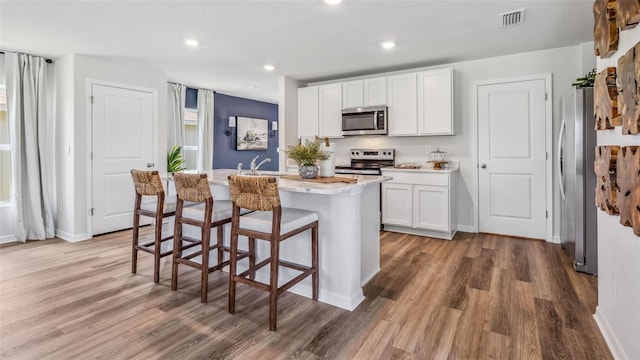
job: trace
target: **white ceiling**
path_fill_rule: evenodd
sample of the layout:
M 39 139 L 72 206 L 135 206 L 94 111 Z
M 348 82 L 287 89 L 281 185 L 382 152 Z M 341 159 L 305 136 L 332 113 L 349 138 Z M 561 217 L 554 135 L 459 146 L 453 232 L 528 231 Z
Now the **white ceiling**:
M 168 79 L 195 87 L 209 88 L 223 93 L 271 102 L 278 102 L 278 76 L 286 76 L 307 82 L 324 80 L 468 60 L 570 45 L 592 40 L 592 0 L 508 1 L 459 0 L 453 1 L 378 1 L 372 0 L 346 1 L 332 7 L 320 0 L 304 1 L 12 1 L 0 0 L 0 49 L 57 58 L 70 53 L 105 56 L 117 61 L 158 68 L 167 74 Z M 524 23 L 508 28 L 498 28 L 498 13 L 526 8 Z M 396 49 L 383 51 L 378 44 L 385 40 L 397 41 Z M 190 49 L 182 42 L 186 37 L 200 40 L 200 47 Z M 266 72 L 262 66 L 267 63 L 275 65 L 276 71 Z

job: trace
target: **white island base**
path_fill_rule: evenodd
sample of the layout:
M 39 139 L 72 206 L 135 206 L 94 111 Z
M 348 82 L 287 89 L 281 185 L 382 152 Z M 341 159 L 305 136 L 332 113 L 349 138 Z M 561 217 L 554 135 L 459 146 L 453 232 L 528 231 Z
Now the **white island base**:
M 282 206 L 317 211 L 319 218 L 319 301 L 349 310 L 354 310 L 364 299 L 362 288 L 380 269 L 380 188 L 379 183 L 388 179 L 380 176 L 347 176 L 358 178 L 358 184 L 321 184 L 278 178 Z M 307 265 L 311 265 L 310 232 L 305 232 L 280 243 L 280 259 Z M 227 176 L 236 172 L 227 170 L 213 170 L 208 173 L 214 198 L 221 200 L 229 199 Z M 307 278 L 293 287 L 288 291 L 311 298 L 311 278 Z M 269 242 L 257 240 L 257 263 L 269 255 Z M 279 280 L 282 285 L 299 273 L 280 266 Z M 257 280 L 267 283 L 269 278 L 269 267 L 265 266 L 256 273 Z M 242 271 L 248 267 L 246 260 L 240 260 L 238 269 Z M 227 242 L 230 228 L 227 224 L 225 228 L 225 239 Z M 246 248 L 246 238 L 241 237 L 240 246 Z

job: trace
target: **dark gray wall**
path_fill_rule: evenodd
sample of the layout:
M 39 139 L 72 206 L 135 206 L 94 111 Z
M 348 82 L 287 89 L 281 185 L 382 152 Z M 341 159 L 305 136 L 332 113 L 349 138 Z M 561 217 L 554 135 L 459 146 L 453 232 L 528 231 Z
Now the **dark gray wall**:
M 278 121 L 278 105 L 264 102 L 237 97 L 216 93 L 214 99 L 214 144 L 213 167 L 215 169 L 228 168 L 235 169 L 238 163 L 242 161 L 244 169 L 248 169 L 251 159 L 258 155 L 260 156 L 259 161 L 267 157 L 271 157 L 272 161 L 263 165 L 260 169 L 267 170 L 278 170 L 279 164 L 278 155 L 276 150 L 278 146 L 278 136 L 269 139 L 268 150 L 264 151 L 247 150 L 243 151 L 236 151 L 236 129 L 234 128 L 231 136 L 224 135 L 228 127 L 228 120 L 230 116 L 237 116 L 264 119 L 268 120 L 269 124 L 269 131 L 271 132 L 272 121 Z

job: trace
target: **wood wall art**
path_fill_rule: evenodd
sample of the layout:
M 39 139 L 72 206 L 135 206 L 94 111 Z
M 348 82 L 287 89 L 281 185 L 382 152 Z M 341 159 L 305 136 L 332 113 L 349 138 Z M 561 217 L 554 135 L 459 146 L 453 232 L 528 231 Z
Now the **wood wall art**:
M 616 81 L 616 67 L 608 67 L 596 75 L 594 86 L 594 114 L 596 118 L 595 125 L 596 130 L 612 129 L 616 126 L 621 125 L 621 118 L 618 111 L 618 91 Z
M 630 29 L 636 26 L 640 20 L 640 0 L 617 0 L 617 19 L 618 27 L 620 31 Z
M 640 84 L 640 41 L 634 47 L 630 48 L 628 52 L 620 57 L 618 61 L 618 72 L 617 77 L 620 85 L 618 99 L 618 106 L 621 117 L 622 134 L 640 134 L 640 94 L 637 84 Z
M 594 47 L 595 55 L 604 58 L 610 57 L 618 49 L 619 32 L 616 19 L 617 8 L 617 4 L 615 0 L 596 0 L 593 5 L 594 21 Z
M 597 183 L 595 191 L 595 205 L 612 216 L 619 213 L 616 200 L 618 188 L 616 182 L 617 180 L 616 175 L 617 157 L 620 147 L 618 146 L 596 146 L 595 151 L 594 171 L 597 177 Z
M 619 189 L 619 193 L 617 199 L 617 205 L 620 215 L 620 222 L 622 225 L 632 227 L 635 235 L 640 236 L 640 146 L 625 146 L 620 149 L 617 158 L 617 185 Z

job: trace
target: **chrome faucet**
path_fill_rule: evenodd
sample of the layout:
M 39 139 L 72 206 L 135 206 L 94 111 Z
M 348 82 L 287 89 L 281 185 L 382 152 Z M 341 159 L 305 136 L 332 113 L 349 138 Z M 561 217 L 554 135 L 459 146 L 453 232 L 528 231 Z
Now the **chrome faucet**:
M 241 161 L 239 164 L 238 162 L 237 169 L 237 174 L 240 175 L 242 168 L 243 164 Z
M 250 168 L 250 172 L 251 174 L 255 174 L 256 172 L 264 163 L 272 161 L 271 160 L 271 158 L 266 158 L 256 165 L 256 160 L 258 159 L 259 155 L 258 155 L 251 161 Z

